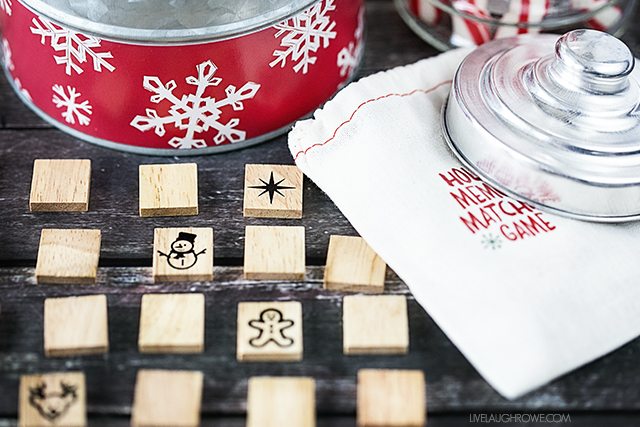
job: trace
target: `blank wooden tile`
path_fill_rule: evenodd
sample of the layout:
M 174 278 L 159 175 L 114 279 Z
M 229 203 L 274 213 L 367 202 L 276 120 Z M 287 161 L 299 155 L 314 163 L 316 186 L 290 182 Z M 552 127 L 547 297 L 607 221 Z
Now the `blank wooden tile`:
M 242 361 L 295 361 L 302 360 L 303 350 L 302 305 L 297 301 L 279 302 L 243 302 L 238 304 L 237 323 L 237 360 Z
M 139 165 L 139 213 L 141 217 L 198 215 L 198 181 L 197 164 L 173 164 Z
M 93 284 L 96 280 L 101 244 L 101 230 L 75 229 L 42 229 L 35 272 L 37 282 L 51 284 Z
M 326 265 L 324 275 L 324 288 L 332 290 L 378 293 L 383 293 L 386 269 L 386 264 L 370 247 L 362 237 L 332 235 L 330 238 Z
M 196 371 L 144 370 L 140 370 L 137 374 L 132 412 L 132 427 L 194 427 L 200 424 L 200 409 L 202 397 L 203 373 Z
M 209 281 L 213 279 L 214 239 L 213 228 L 156 228 L 154 232 L 153 263 L 153 276 L 155 282 L 178 281 Z
M 301 377 L 254 377 L 249 379 L 248 385 L 247 408 L 247 427 L 315 427 L 316 423 L 315 404 L 315 382 L 313 378 Z
M 91 167 L 91 160 L 67 159 L 36 159 L 34 163 L 29 205 L 30 211 L 39 212 L 88 211 L 89 202 Z
M 302 218 L 302 212 L 303 173 L 295 166 L 282 165 L 248 164 L 245 167 L 244 208 L 244 217 L 281 218 Z
M 406 296 L 385 295 L 367 296 L 356 295 L 343 297 L 343 349 L 345 354 L 399 354 L 408 352 L 409 342 L 409 334 Z
M 44 305 L 44 345 L 45 355 L 52 357 L 103 353 L 108 351 L 108 327 L 107 300 L 105 295 L 83 296 L 59 298 L 46 298 Z
M 362 427 L 423 427 L 426 423 L 426 386 L 423 372 L 418 370 L 386 370 L 364 369 L 357 372 L 357 426 Z
M 20 377 L 19 402 L 19 427 L 47 427 L 51 426 L 80 427 L 86 426 L 86 392 L 85 377 L 82 372 L 62 372 L 36 375 L 26 375 Z
M 305 271 L 305 227 L 269 226 L 247 226 L 245 234 L 244 269 L 246 279 L 267 280 L 299 280 L 304 279 Z
M 203 294 L 147 294 L 143 295 L 141 303 L 140 326 L 138 343 L 140 352 L 153 353 L 189 353 L 202 352 L 204 348 L 205 302 Z

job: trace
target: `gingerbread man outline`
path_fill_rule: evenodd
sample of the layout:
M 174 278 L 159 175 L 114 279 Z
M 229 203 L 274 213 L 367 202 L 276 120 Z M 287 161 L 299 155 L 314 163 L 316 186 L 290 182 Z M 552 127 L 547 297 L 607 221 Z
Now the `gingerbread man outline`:
M 272 342 L 279 347 L 284 348 L 291 347 L 294 343 L 294 339 L 285 335 L 285 330 L 294 326 L 294 321 L 290 319 L 285 319 L 283 314 L 280 310 L 273 308 L 268 308 L 261 311 L 259 315 L 259 319 L 249 320 L 248 325 L 252 328 L 258 330 L 259 334 L 255 337 L 249 340 L 249 344 L 256 348 L 262 348 Z

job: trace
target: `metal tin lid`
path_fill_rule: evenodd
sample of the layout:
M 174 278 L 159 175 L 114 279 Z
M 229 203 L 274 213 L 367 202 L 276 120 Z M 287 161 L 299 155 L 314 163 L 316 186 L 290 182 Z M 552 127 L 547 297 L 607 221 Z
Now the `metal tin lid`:
M 472 52 L 461 64 L 456 74 L 444 115 L 444 130 L 454 153 L 474 171 L 503 191 L 532 204 L 564 215 L 588 220 L 612 222 L 640 219 L 640 70 L 634 70 L 634 57 L 624 43 L 609 34 L 593 30 L 574 30 L 562 36 L 541 35 L 504 39 L 486 44 Z
M 262 29 L 286 19 L 307 7 L 318 0 L 116 0 L 22 0 L 25 5 L 36 13 L 77 31 L 106 39 L 122 41 L 135 41 L 153 44 L 158 43 L 209 41 L 234 37 Z

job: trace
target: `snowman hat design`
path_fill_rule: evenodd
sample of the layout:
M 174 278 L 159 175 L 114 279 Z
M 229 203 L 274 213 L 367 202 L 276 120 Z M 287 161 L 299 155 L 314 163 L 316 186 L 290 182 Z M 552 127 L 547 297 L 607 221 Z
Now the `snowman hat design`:
M 179 232 L 178 236 L 176 240 L 176 241 L 183 240 L 190 242 L 192 245 L 194 242 L 196 237 L 198 237 L 194 234 L 185 232 Z

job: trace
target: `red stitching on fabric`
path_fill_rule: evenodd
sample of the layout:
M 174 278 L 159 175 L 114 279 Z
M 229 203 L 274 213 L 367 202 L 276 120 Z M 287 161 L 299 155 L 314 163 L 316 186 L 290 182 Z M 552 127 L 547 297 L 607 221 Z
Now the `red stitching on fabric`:
M 416 89 L 406 93 L 391 93 L 367 100 L 358 105 L 347 120 L 343 121 L 334 131 L 331 137 L 321 143 L 316 143 L 303 150 L 297 152 L 294 157 L 294 162 L 301 155 L 306 153 L 313 148 L 324 146 L 333 140 L 336 136 L 341 127 L 352 121 L 355 115 L 361 108 L 370 103 L 391 97 L 404 97 L 412 95 L 416 93 L 422 93 L 427 94 L 437 89 L 446 84 L 450 84 L 453 80 L 447 80 L 427 89 Z

